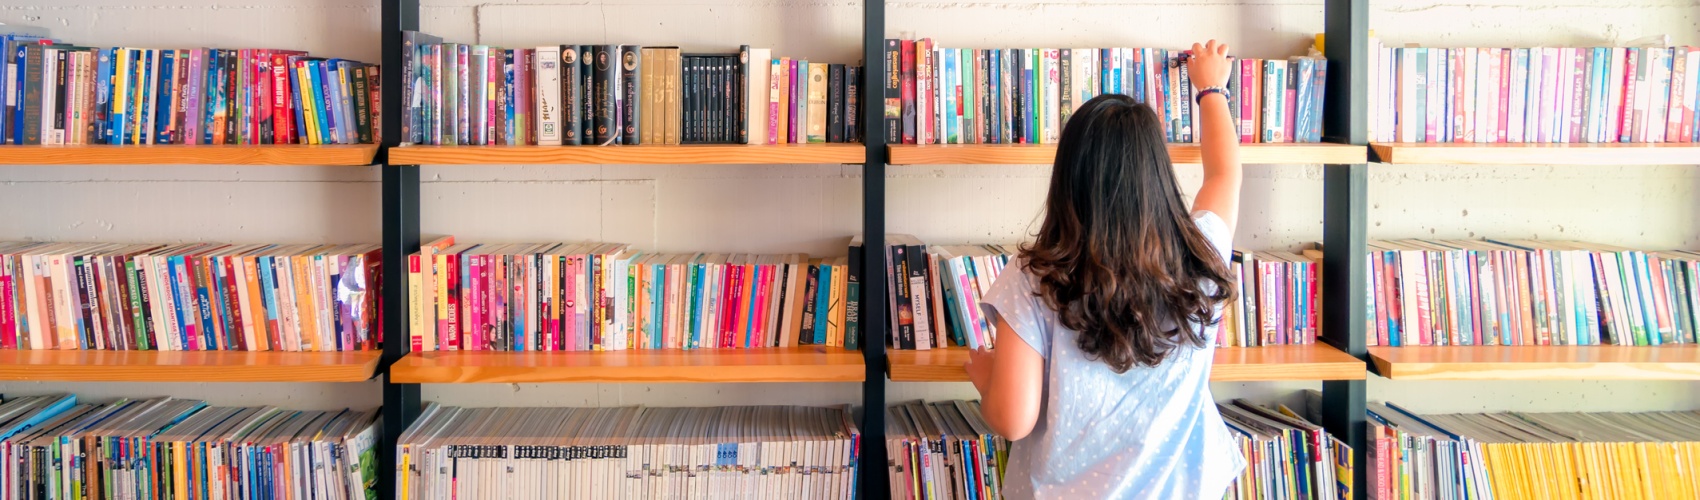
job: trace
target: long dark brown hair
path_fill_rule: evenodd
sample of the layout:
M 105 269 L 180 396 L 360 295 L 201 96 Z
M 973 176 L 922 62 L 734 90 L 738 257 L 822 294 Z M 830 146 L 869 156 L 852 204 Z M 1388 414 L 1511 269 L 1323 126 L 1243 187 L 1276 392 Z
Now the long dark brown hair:
M 1135 365 L 1156 366 L 1178 346 L 1204 347 L 1206 339 L 1193 325 L 1214 325 L 1216 306 L 1230 298 L 1232 289 L 1225 263 L 1194 223 L 1184 203 L 1164 141 L 1163 126 L 1153 109 L 1124 95 L 1102 95 L 1085 103 L 1067 123 L 1060 138 L 1047 199 L 1045 218 L 1035 241 L 1020 248 L 1028 271 L 1036 280 L 1036 294 L 1057 313 L 1061 324 L 1078 333 L 1078 347 L 1091 358 L 1102 360 L 1121 374 Z

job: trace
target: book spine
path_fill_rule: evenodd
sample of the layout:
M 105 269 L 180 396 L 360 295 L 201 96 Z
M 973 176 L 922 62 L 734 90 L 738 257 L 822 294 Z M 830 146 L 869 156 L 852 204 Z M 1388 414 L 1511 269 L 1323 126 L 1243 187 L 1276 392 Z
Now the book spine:
M 358 134 L 356 141 L 361 144 L 374 144 L 374 137 L 372 132 L 371 109 L 367 98 L 369 91 L 367 84 L 367 66 L 358 64 L 352 67 L 351 82 L 354 91 L 348 98 L 355 110 L 355 122 Z M 270 128 L 272 122 L 268 122 Z
M 844 125 L 846 117 L 844 103 L 846 98 L 845 77 L 845 66 L 840 64 L 830 64 L 828 68 L 828 96 L 826 101 L 827 113 L 826 143 L 841 143 L 846 142 Z
M 596 145 L 614 145 L 620 141 L 619 127 L 621 121 L 619 105 L 619 70 L 617 61 L 620 51 L 619 46 L 609 45 L 593 46 L 594 70 L 592 86 L 592 97 L 594 101 L 594 139 Z
M 563 85 L 570 87 L 573 81 L 562 82 L 562 73 L 570 75 L 576 73 L 576 55 L 567 46 L 541 46 L 536 48 L 535 67 L 535 77 L 537 81 L 534 114 L 536 118 L 536 134 L 538 145 L 548 145 L 577 144 L 576 113 L 564 113 L 562 97 L 573 98 L 572 92 L 562 90 Z M 563 126 L 563 117 L 568 118 Z
M 641 145 L 638 121 L 644 110 L 640 99 L 644 94 L 643 82 L 639 77 L 638 71 L 645 62 L 642 57 L 642 48 L 635 45 L 619 46 L 621 60 L 620 87 L 623 97 L 621 101 L 621 143 L 628 145 Z M 747 49 L 742 55 L 747 59 Z

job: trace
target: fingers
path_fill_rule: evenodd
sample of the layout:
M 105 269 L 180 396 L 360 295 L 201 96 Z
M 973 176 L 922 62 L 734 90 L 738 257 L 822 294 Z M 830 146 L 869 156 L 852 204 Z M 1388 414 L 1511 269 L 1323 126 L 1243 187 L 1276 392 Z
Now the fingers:
M 1198 43 L 1194 43 L 1191 49 L 1191 53 L 1196 54 L 1207 54 L 1212 52 L 1207 52 L 1204 46 Z M 1210 43 L 1214 43 L 1213 39 Z
M 1225 56 L 1229 53 L 1229 48 L 1227 44 L 1224 43 L 1217 46 L 1217 54 Z

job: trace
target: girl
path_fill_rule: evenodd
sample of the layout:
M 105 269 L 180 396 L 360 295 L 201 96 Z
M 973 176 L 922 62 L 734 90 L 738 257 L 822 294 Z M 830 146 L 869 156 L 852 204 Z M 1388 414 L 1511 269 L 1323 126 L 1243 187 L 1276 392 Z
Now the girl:
M 1000 334 L 993 350 L 973 352 L 966 370 L 981 395 L 985 420 L 1014 444 L 1003 486 L 1006 498 L 1219 498 L 1245 465 L 1216 409 L 1208 383 L 1219 311 L 1232 292 L 1227 266 L 1241 183 L 1238 137 L 1229 114 L 1226 85 L 1230 67 L 1227 46 L 1213 41 L 1193 47 L 1187 62 L 1196 92 L 1204 181 L 1188 212 L 1164 143 L 1163 124 L 1151 108 L 1122 95 L 1102 95 L 1085 103 L 1065 126 L 1055 159 L 1043 223 L 1034 243 L 1024 245 L 1010 272 L 1002 275 L 981 304 Z

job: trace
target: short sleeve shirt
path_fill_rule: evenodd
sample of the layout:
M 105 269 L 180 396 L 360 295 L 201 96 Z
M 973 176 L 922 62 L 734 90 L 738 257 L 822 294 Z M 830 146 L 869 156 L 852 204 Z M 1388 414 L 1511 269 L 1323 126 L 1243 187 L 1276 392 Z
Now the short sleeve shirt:
M 1013 443 L 1004 485 L 1005 498 L 1093 498 L 1148 499 L 1219 498 L 1246 465 L 1218 412 L 1208 384 L 1217 327 L 1191 326 L 1203 330 L 1208 343 L 1204 348 L 1179 347 L 1155 367 L 1134 366 L 1120 375 L 1103 362 L 1091 359 L 1077 347 L 1076 332 L 1061 325 L 1055 312 L 1039 299 L 1022 260 L 1011 262 L 1022 272 L 1004 273 L 985 297 L 981 307 L 999 314 L 1014 330 L 1013 335 L 1028 344 L 1045 359 L 1043 394 L 1038 422 L 1029 436 Z M 1229 257 L 1232 236 L 1222 218 L 1207 211 L 1194 212 L 1193 220 L 1224 261 Z

